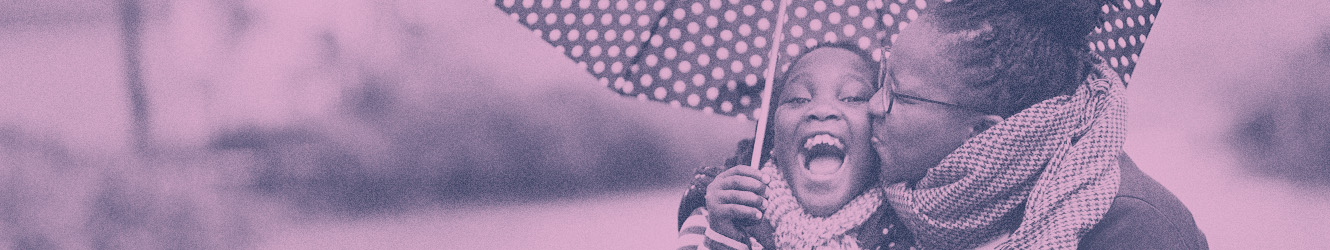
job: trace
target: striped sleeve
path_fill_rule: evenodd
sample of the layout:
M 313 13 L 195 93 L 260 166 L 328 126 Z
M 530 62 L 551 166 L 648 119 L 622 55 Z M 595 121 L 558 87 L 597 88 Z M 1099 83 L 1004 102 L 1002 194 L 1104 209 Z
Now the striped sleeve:
M 690 214 L 684 222 L 678 234 L 677 242 L 678 250 L 696 250 L 707 249 L 704 243 L 706 242 L 705 232 L 709 224 L 707 220 L 707 213 L 704 207 L 698 207 Z
M 680 229 L 677 241 L 678 250 L 717 250 L 730 249 L 745 250 L 749 249 L 748 245 L 736 240 L 729 238 L 710 230 L 705 207 L 697 207 L 689 216 L 685 221 Z

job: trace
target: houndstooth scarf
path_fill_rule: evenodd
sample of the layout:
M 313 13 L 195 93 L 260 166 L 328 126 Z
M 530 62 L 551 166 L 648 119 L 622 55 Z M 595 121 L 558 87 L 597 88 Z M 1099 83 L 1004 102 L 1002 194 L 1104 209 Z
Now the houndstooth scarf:
M 1126 110 L 1123 84 L 1107 66 L 1098 64 L 1099 75 L 1093 75 L 1071 95 L 1059 96 L 1036 104 L 1008 118 L 1003 122 L 973 137 L 943 160 L 912 187 L 902 183 L 885 187 L 888 200 L 915 237 L 915 242 L 921 249 L 969 249 L 985 243 L 1004 233 L 1011 233 L 1006 242 L 999 245 L 999 249 L 1073 249 L 1082 237 L 1104 216 L 1117 192 L 1119 183 L 1118 159 L 1125 139 L 1125 120 Z
M 883 189 L 877 186 L 867 189 L 834 213 L 825 217 L 816 217 L 808 214 L 797 201 L 780 171 L 771 161 L 760 170 L 771 180 L 768 184 L 766 194 L 769 200 L 764 216 L 775 229 L 773 236 L 776 249 L 847 249 L 863 249 L 852 230 L 862 226 L 883 203 Z

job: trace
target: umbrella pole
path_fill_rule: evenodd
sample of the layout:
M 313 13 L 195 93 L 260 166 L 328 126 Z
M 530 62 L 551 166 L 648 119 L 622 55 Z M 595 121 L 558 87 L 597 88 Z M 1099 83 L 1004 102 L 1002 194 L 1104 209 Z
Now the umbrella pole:
M 780 3 L 776 20 L 776 24 L 772 33 L 773 38 L 771 48 L 768 52 L 768 62 L 764 74 L 765 79 L 764 83 L 764 87 L 760 97 L 761 101 L 760 108 L 754 111 L 753 115 L 757 120 L 757 125 L 750 164 L 759 168 L 763 165 L 762 157 L 766 136 L 765 132 L 769 126 L 768 121 L 771 106 L 774 84 L 776 78 L 777 60 L 779 53 L 778 45 L 783 41 L 784 34 L 783 27 L 787 20 L 786 9 L 792 0 L 781 0 Z

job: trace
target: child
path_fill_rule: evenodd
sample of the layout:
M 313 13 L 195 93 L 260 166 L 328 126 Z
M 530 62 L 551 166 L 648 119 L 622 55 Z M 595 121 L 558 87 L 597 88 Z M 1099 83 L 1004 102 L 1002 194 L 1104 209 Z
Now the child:
M 705 206 L 695 209 L 681 227 L 680 239 L 684 245 L 681 249 L 703 246 L 713 249 L 747 249 L 750 236 L 767 247 L 783 249 L 808 249 L 816 247 L 860 248 L 859 232 L 883 203 L 881 189 L 876 185 L 878 174 L 876 153 L 870 146 L 871 131 L 868 114 L 868 101 L 876 91 L 878 67 L 856 47 L 830 45 L 815 48 L 796 59 L 781 81 L 777 82 L 770 140 L 773 159 L 766 162 L 761 169 L 740 165 L 721 172 L 706 187 Z M 735 226 L 736 222 L 758 226 Z

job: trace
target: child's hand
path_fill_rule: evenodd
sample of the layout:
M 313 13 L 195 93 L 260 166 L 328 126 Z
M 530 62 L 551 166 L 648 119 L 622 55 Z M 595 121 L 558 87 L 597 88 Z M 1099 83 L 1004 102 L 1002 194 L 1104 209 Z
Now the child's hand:
M 708 218 L 712 230 L 731 238 L 746 242 L 746 234 L 742 233 L 735 224 L 735 219 L 750 220 L 760 220 L 765 209 L 765 197 L 766 181 L 760 171 L 750 166 L 738 165 L 720 173 L 707 187 L 706 196 L 706 208 L 709 213 Z

